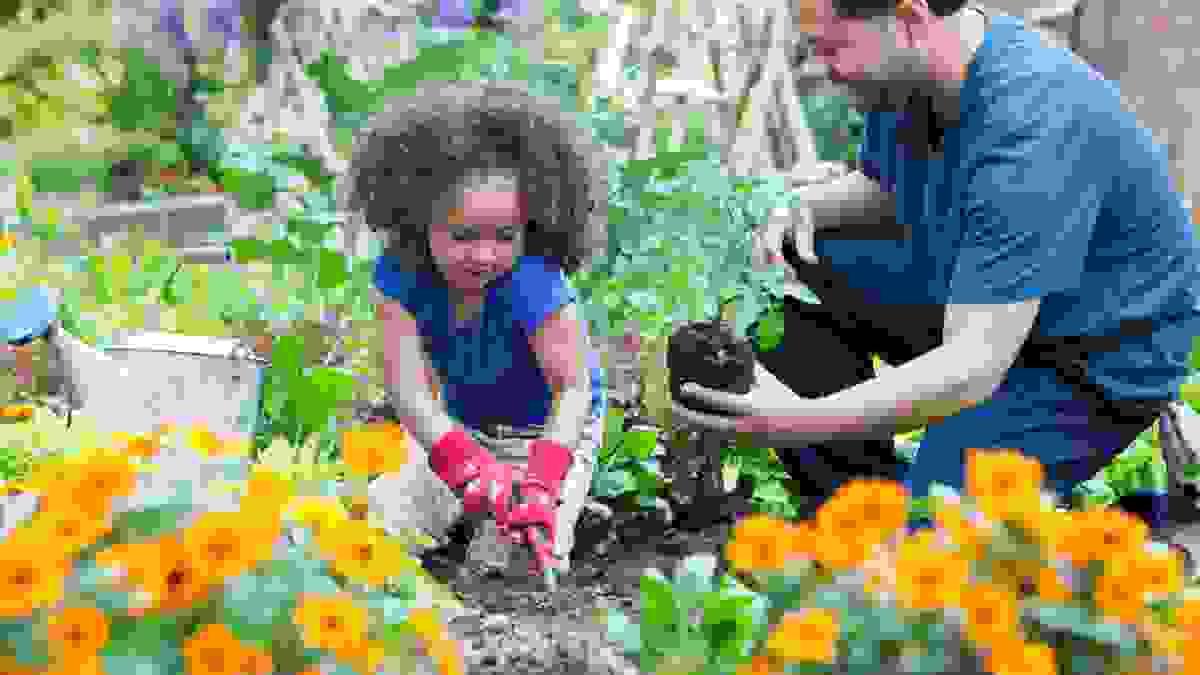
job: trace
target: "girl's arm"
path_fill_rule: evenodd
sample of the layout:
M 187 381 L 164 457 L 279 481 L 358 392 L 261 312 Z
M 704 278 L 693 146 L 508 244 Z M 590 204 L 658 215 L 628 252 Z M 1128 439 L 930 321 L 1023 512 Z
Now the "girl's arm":
M 532 348 L 555 397 L 555 401 L 545 438 L 568 448 L 574 448 L 581 438 L 591 404 L 592 394 L 585 339 L 575 303 L 570 303 L 549 316 L 530 340 Z
M 432 389 L 433 381 L 432 372 L 424 353 L 416 321 L 400 303 L 383 299 L 376 302 L 377 318 L 382 325 L 384 380 L 398 417 L 415 440 L 425 448 L 430 448 L 442 437 L 457 426 L 441 404 L 436 402 Z

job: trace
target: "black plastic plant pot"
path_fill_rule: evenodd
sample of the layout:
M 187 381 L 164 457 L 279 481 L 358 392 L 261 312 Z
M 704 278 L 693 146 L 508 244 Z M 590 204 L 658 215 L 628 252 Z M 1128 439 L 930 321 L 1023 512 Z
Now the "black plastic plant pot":
M 748 394 L 755 382 L 755 359 L 753 347 L 748 338 L 736 338 L 727 323 L 708 321 L 689 323 L 678 328 L 668 341 L 667 363 L 672 397 L 694 410 L 723 415 L 723 411 L 712 409 L 681 395 L 680 388 L 684 383 L 691 382 L 711 389 L 738 394 Z

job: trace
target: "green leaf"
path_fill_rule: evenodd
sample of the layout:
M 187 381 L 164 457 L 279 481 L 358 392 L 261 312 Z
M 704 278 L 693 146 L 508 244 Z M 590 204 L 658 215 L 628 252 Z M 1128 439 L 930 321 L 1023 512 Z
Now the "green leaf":
M 640 579 L 640 592 L 642 603 L 642 624 L 644 630 L 652 629 L 657 633 L 673 633 L 677 629 L 678 612 L 679 608 L 672 585 L 657 569 L 652 568 L 645 571 Z
M 1086 609 L 1081 607 L 1058 605 L 1040 605 L 1033 608 L 1033 614 L 1036 621 L 1049 629 L 1068 632 L 1103 644 L 1120 647 L 1131 647 L 1135 636 L 1120 624 L 1094 622 Z
M 751 644 L 755 626 L 751 606 L 756 598 L 744 596 L 730 596 L 713 592 L 705 596 L 701 630 L 712 653 L 722 662 L 729 662 L 742 657 Z
M 221 619 L 241 641 L 254 643 L 261 648 L 269 648 L 274 638 L 274 623 L 288 620 L 296 602 L 296 596 L 283 579 L 247 573 L 228 581 L 222 603 L 222 614 Z
M 624 455 L 641 460 L 645 460 L 650 458 L 657 447 L 658 442 L 657 433 L 651 429 L 646 431 L 635 431 L 625 432 L 622 440 L 623 442 Z
M 351 278 L 347 266 L 347 259 L 345 255 L 339 252 L 323 248 L 319 252 L 319 257 L 317 277 L 317 284 L 320 289 L 327 290 L 341 286 Z
M 190 504 L 171 504 L 125 512 L 115 516 L 113 529 L 119 531 L 125 531 L 133 534 L 138 537 L 152 537 L 171 532 L 178 529 L 180 520 L 194 509 Z
M 239 264 L 269 260 L 271 249 L 268 243 L 256 238 L 237 238 L 231 241 L 229 245 L 233 252 L 234 260 Z

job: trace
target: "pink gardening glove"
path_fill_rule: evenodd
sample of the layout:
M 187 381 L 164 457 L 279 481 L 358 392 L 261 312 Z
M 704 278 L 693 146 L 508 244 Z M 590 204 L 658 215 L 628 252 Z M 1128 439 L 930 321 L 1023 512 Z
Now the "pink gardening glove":
M 502 532 L 507 528 L 514 476 L 512 468 L 496 461 L 493 455 L 480 445 L 463 430 L 457 429 L 442 436 L 431 449 L 429 454 L 431 467 L 436 475 L 458 494 L 462 502 L 465 514 L 476 514 L 491 513 Z
M 553 552 L 556 539 L 555 516 L 562 484 L 572 460 L 572 452 L 567 448 L 550 440 L 540 439 L 530 443 L 529 460 L 525 475 L 520 484 L 521 503 L 514 507 L 508 519 L 509 528 L 513 530 L 513 539 L 532 548 L 534 555 L 535 573 L 539 574 L 556 567 Z

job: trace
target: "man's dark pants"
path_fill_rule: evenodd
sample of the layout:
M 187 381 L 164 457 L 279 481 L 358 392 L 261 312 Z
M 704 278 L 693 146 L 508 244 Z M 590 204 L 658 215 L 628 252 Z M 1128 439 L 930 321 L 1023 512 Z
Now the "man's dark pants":
M 823 397 L 873 378 L 872 353 L 894 366 L 911 360 L 940 345 L 945 306 L 937 305 L 902 305 L 871 302 L 867 294 L 847 284 L 845 277 L 820 260 L 817 264 L 802 263 L 796 270 L 798 278 L 822 301 L 818 306 L 789 297 L 785 301 L 784 341 L 773 350 L 757 354 L 764 366 L 801 397 Z M 836 440 L 806 448 L 775 449 L 793 480 L 791 489 L 801 496 L 814 498 L 800 518 L 807 518 L 840 485 L 855 477 L 881 477 L 902 481 L 907 463 L 897 455 L 892 435 L 885 434 L 874 440 Z M 1110 450 L 1069 462 L 1046 465 L 1047 479 L 1063 476 L 1085 481 L 1109 463 L 1125 447 L 1154 422 L 1156 415 L 1140 413 L 1119 419 L 1094 413 L 1089 414 L 1093 427 L 1104 430 L 1117 440 Z M 1119 505 L 1155 524 L 1156 519 L 1134 498 Z

